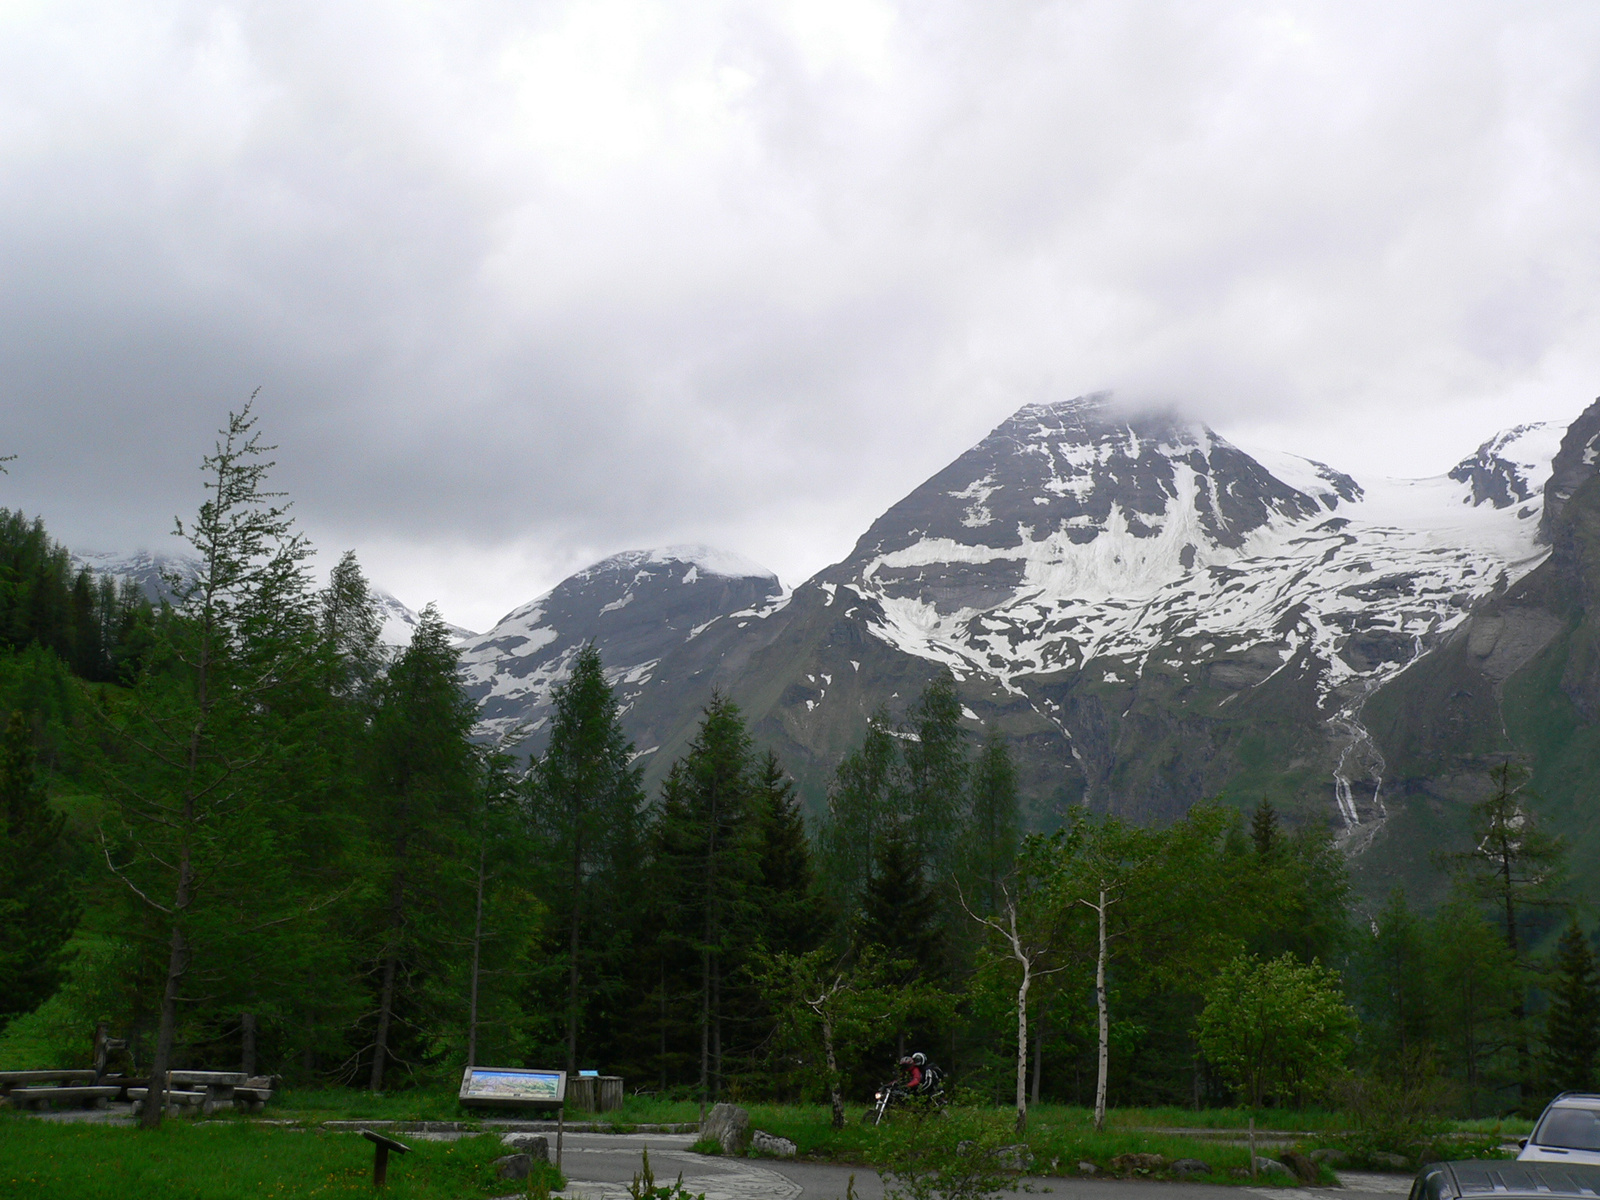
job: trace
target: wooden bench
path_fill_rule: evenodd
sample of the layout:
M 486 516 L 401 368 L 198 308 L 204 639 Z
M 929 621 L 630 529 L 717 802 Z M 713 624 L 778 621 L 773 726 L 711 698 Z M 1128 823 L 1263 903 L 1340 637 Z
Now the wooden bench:
M 9 1102 L 20 1108 L 32 1108 L 42 1111 L 48 1109 L 57 1102 L 61 1102 L 101 1109 L 108 1107 L 110 1101 L 118 1096 L 122 1088 L 114 1086 L 25 1086 L 12 1088 L 8 1095 Z
M 15 1087 L 27 1087 L 49 1084 L 64 1084 L 93 1083 L 96 1078 L 94 1070 L 39 1070 L 35 1071 L 0 1072 L 0 1096 L 7 1096 Z
M 167 1115 L 175 1117 L 185 1110 L 200 1110 L 208 1115 L 213 1109 L 207 1106 L 216 1104 L 205 1091 L 195 1091 L 169 1090 L 166 1095 Z M 126 1092 L 128 1097 L 133 1103 L 133 1112 L 136 1116 L 141 1113 L 149 1095 L 149 1088 L 127 1088 Z
M 260 1112 L 272 1096 L 272 1088 L 268 1086 L 240 1086 L 234 1088 L 232 1094 L 233 1103 L 239 1111 L 250 1112 Z

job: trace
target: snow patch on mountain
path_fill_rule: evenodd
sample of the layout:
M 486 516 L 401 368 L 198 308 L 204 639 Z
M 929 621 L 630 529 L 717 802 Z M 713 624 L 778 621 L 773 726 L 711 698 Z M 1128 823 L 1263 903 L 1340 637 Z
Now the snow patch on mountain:
M 1057 406 L 1030 406 L 894 509 L 862 541 L 855 559 L 829 577 L 882 609 L 870 631 L 894 647 L 965 673 L 983 672 L 1016 693 L 1030 677 L 1078 669 L 1095 660 L 1119 659 L 1136 675 L 1157 648 L 1195 638 L 1217 656 L 1269 642 L 1283 663 L 1306 649 L 1322 664 L 1318 690 L 1325 698 L 1386 680 L 1463 619 L 1474 601 L 1526 574 L 1547 554 L 1535 541 L 1542 487 L 1561 430 L 1542 425 L 1521 426 L 1492 439 L 1451 473 L 1431 479 L 1358 481 L 1324 464 L 1279 452 L 1247 454 L 1204 427 L 1162 417 L 1126 418 L 1096 396 Z M 976 533 L 969 506 L 1005 497 L 1015 513 L 1051 512 Z M 1126 671 L 1107 663 L 1106 680 L 1126 678 Z

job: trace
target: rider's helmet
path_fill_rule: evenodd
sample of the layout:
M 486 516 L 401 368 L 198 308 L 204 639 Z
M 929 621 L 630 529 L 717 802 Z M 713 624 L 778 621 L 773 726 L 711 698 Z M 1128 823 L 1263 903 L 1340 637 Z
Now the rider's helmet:
M 903 1056 L 899 1061 L 899 1066 L 909 1067 L 916 1064 L 916 1059 L 921 1056 Z
M 909 1061 L 914 1065 L 920 1067 L 926 1064 L 926 1056 L 919 1052 L 912 1055 Z

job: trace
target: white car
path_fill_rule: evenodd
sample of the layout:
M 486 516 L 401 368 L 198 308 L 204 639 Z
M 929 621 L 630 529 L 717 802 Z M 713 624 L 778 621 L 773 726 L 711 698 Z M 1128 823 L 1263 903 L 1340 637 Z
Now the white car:
M 1564 1093 L 1550 1103 L 1541 1116 L 1530 1138 L 1526 1140 L 1518 1156 L 1519 1161 L 1582 1163 L 1600 1164 L 1600 1094 Z

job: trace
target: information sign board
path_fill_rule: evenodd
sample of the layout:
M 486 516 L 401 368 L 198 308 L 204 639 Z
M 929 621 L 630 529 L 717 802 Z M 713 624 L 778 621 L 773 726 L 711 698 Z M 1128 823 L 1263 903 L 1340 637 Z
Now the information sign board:
M 567 1072 L 510 1068 L 468 1067 L 464 1073 L 458 1099 L 464 1104 L 491 1107 L 540 1107 L 551 1108 L 563 1105 L 566 1097 Z

